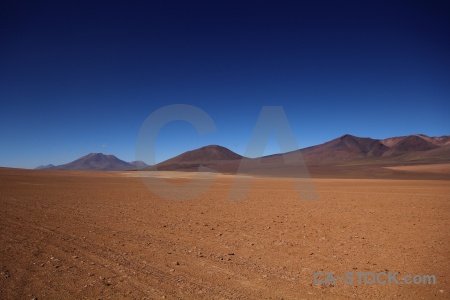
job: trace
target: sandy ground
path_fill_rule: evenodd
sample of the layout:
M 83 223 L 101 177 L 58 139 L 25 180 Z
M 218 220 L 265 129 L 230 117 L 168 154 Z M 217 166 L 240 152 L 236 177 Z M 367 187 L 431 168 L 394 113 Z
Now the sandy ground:
M 315 202 L 298 199 L 289 179 L 255 178 L 247 200 L 239 202 L 227 201 L 227 194 L 234 176 L 204 177 L 205 185 L 212 183 L 211 188 L 197 200 L 171 201 L 156 196 L 137 178 L 125 173 L 45 171 L 0 170 L 0 299 L 121 299 L 393 299 L 450 299 L 450 181 L 426 180 L 334 179 L 315 179 L 314 184 L 321 200 Z M 399 280 L 406 274 L 433 274 L 438 282 L 432 285 L 358 284 L 356 279 L 351 285 L 337 279 L 336 284 L 315 284 L 312 278 L 317 271 L 332 272 L 337 276 L 344 276 L 346 272 L 400 272 Z M 149 176 L 156 187 L 160 181 Z M 187 180 L 171 178 L 172 182 Z

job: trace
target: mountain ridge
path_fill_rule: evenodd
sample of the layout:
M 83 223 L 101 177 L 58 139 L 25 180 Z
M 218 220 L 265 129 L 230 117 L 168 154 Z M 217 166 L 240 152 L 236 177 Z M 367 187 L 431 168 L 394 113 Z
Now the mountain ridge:
M 308 166 L 335 166 L 349 164 L 370 164 L 391 165 L 414 164 L 445 163 L 450 162 L 450 136 L 431 137 L 423 134 L 414 134 L 406 136 L 399 136 L 382 139 L 375 139 L 368 137 L 360 137 L 349 134 L 344 135 L 320 144 L 288 152 L 269 155 L 252 159 L 264 162 L 281 162 L 285 157 L 296 156 L 300 152 Z M 219 145 L 208 145 L 199 148 L 187 151 L 168 159 L 153 166 L 149 166 L 141 161 L 126 162 L 110 154 L 96 153 L 91 153 L 66 164 L 54 166 L 53 165 L 39 166 L 40 169 L 66 170 L 98 170 L 107 171 L 134 170 L 138 169 L 147 170 L 172 170 L 195 171 L 200 167 L 205 167 L 227 172 L 235 172 L 241 159 L 247 158 Z

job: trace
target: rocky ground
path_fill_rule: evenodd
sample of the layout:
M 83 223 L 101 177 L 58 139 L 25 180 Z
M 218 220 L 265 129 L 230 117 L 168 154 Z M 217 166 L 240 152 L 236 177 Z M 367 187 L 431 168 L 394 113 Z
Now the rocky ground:
M 319 201 L 302 201 L 292 188 L 290 180 L 279 178 L 255 178 L 247 200 L 238 202 L 226 200 L 233 177 L 220 175 L 213 180 L 205 178 L 205 185 L 212 183 L 211 188 L 198 199 L 181 201 L 166 200 L 154 195 L 137 177 L 129 177 L 126 173 L 100 172 L 39 171 L 0 169 L 0 299 L 168 299 L 412 299 L 450 299 L 450 181 L 425 180 L 341 179 L 314 179 Z M 347 284 L 339 280 L 334 284 L 316 284 L 312 278 L 318 270 L 344 276 L 346 272 L 400 272 L 398 279 L 407 274 L 433 274 L 438 282 L 432 285 Z M 160 183 L 154 178 L 155 187 Z

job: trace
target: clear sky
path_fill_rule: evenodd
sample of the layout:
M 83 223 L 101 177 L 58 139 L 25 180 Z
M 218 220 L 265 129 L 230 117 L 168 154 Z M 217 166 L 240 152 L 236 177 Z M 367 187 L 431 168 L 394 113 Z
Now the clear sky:
M 157 160 L 162 160 L 188 150 L 210 144 L 219 144 L 243 155 L 262 105 L 283 105 L 300 147 L 318 144 L 347 133 L 365 137 L 382 138 L 419 133 L 435 136 L 450 135 L 450 5 L 448 1 L 235 1 L 103 1 L 2 1 L 0 5 L 0 166 L 32 168 L 42 164 L 63 164 L 92 152 L 112 154 L 126 161 L 134 160 L 137 135 L 145 118 L 158 108 L 172 104 L 192 104 L 204 110 L 215 120 L 218 131 L 212 135 L 198 136 L 192 126 L 180 121 L 170 124 L 163 129 L 158 137 Z M 266 149 L 266 155 L 279 151 L 273 140 Z

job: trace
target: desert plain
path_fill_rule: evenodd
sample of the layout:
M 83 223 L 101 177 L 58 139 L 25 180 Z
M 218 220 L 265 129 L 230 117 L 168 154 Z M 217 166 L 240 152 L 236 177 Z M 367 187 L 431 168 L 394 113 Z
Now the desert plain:
M 450 299 L 450 185 L 448 180 L 313 178 L 312 182 L 319 197 L 318 201 L 305 201 L 299 197 L 289 178 L 254 177 L 246 201 L 229 201 L 227 196 L 234 178 L 231 174 L 202 179 L 210 188 L 197 199 L 178 201 L 164 199 L 154 194 L 134 172 L 40 171 L 0 168 L 0 299 L 294 299 Z M 319 271 L 343 276 L 347 272 L 399 272 L 399 279 L 406 274 L 435 275 L 437 284 L 350 284 L 337 280 L 335 284 L 315 284 L 313 275 Z M 174 185 L 186 183 L 185 172 L 171 172 L 168 181 Z M 160 179 L 147 178 L 157 186 Z

